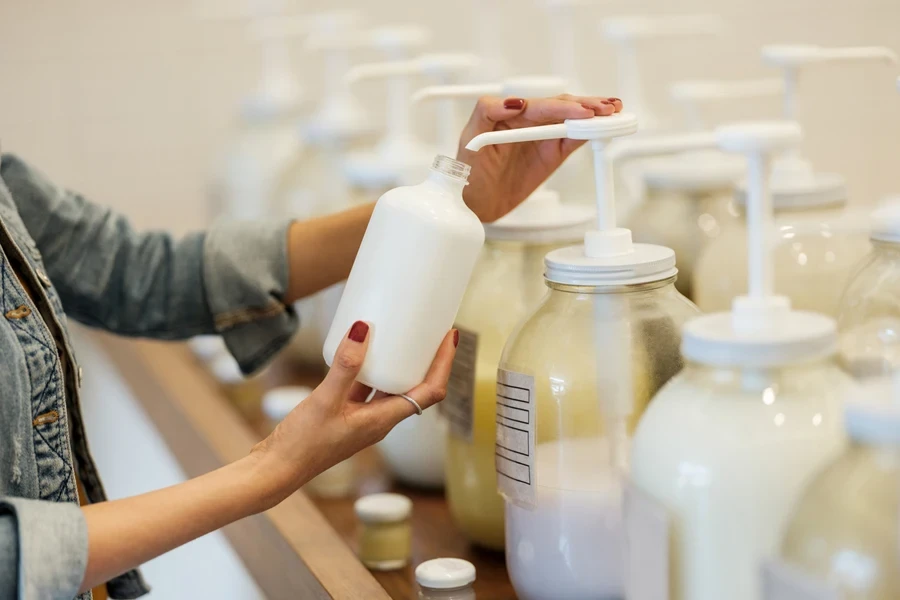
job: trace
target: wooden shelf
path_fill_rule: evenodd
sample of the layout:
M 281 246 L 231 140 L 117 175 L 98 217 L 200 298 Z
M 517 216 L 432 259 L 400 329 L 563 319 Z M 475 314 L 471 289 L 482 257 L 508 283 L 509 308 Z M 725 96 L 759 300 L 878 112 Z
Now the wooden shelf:
M 423 491 L 394 484 L 385 471 L 375 449 L 368 449 L 357 456 L 358 482 L 354 497 L 335 500 L 308 498 L 301 490 L 272 510 L 226 527 L 225 533 L 268 599 L 323 598 L 373 600 L 385 599 L 408 600 L 416 598 L 413 567 L 426 560 L 439 557 L 459 557 L 470 561 L 477 567 L 476 596 L 481 600 L 514 600 L 516 596 L 509 581 L 503 554 L 485 551 L 470 546 L 453 523 L 442 492 Z M 143 341 L 129 341 L 102 334 L 94 335 L 119 370 L 189 476 L 195 476 L 240 458 L 271 430 L 272 424 L 262 418 L 247 422 L 228 402 L 215 381 L 195 359 L 184 344 Z M 357 523 L 352 506 L 358 495 L 392 490 L 413 499 L 413 555 L 410 567 L 390 572 L 368 572 L 356 557 Z M 319 378 L 315 374 L 298 372 L 284 362 L 278 362 L 265 374 L 265 386 L 298 384 L 315 386 Z

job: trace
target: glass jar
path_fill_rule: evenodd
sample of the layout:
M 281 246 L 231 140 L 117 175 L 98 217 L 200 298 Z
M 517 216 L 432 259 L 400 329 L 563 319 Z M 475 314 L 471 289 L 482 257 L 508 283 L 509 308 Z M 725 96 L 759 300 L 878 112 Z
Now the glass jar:
M 669 274 L 662 280 L 629 285 L 567 285 L 548 280 L 550 290 L 537 309 L 513 333 L 504 349 L 498 373 L 497 467 L 500 489 L 506 501 L 506 563 L 517 594 L 521 599 L 617 597 L 623 595 L 621 507 L 621 475 L 627 467 L 628 440 L 653 393 L 681 369 L 679 348 L 681 325 L 698 312 L 674 287 L 675 277 Z M 560 249 L 547 257 L 549 269 L 551 257 L 566 252 Z
M 473 586 L 476 576 L 476 571 L 474 565 L 467 561 L 455 558 L 438 558 L 421 563 L 416 569 L 415 574 L 419 589 L 417 597 L 420 600 L 475 600 L 476 598 Z
M 900 367 L 900 291 L 900 243 L 872 240 L 873 249 L 863 263 L 859 266 L 844 293 L 838 318 L 840 336 L 840 354 L 842 366 L 857 378 L 886 375 Z
M 795 310 L 812 311 L 836 317 L 841 296 L 854 268 L 870 248 L 866 235 L 853 214 L 843 209 L 842 203 L 827 206 L 803 207 L 775 207 L 774 289 L 789 297 Z M 729 221 L 719 236 L 706 245 L 696 264 L 692 289 L 697 306 L 704 312 L 729 311 L 732 299 L 747 292 L 747 230 L 742 206 L 741 213 L 741 218 Z
M 412 501 L 404 495 L 389 493 L 379 493 L 361 497 L 354 503 L 354 510 L 361 524 L 359 555 L 364 565 L 371 570 L 383 571 L 400 569 L 408 564 L 411 554 L 412 529 L 410 521 Z
M 669 587 L 672 600 L 759 600 L 758 572 L 764 559 L 774 554 L 792 507 L 816 472 L 844 448 L 842 404 L 850 382 L 846 375 L 828 359 L 811 360 L 776 368 L 732 368 L 708 366 L 692 362 L 654 398 L 635 435 L 632 456 L 632 483 L 667 515 L 669 540 L 661 539 L 657 542 L 669 549 Z
M 450 422 L 446 452 L 446 487 L 448 504 L 455 521 L 469 540 L 487 549 L 502 550 L 504 546 L 504 501 L 497 491 L 497 478 L 495 469 L 496 397 L 496 375 L 504 345 L 514 329 L 547 291 L 542 276 L 544 255 L 557 246 L 513 241 L 487 240 L 460 307 L 455 324 L 460 330 L 462 352 L 469 356 L 465 388 L 474 380 L 473 389 L 459 390 L 460 396 L 471 401 L 454 403 L 454 389 L 448 402 L 439 405 Z
M 678 260 L 679 276 L 675 284 L 677 289 L 688 298 L 693 298 L 692 285 L 695 267 L 704 248 L 721 234 L 727 223 L 736 219 L 737 213 L 732 201 L 734 187 L 700 190 L 686 190 L 654 185 L 652 181 L 647 181 L 646 199 L 629 214 L 629 226 L 636 241 L 665 246 L 674 250 Z

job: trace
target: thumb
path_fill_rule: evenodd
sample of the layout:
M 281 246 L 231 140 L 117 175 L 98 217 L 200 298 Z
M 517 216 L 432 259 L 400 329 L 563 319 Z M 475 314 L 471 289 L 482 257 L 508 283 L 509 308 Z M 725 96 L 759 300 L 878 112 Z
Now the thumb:
M 363 365 L 368 345 L 370 325 L 363 321 L 356 321 L 351 327 L 340 343 L 335 353 L 330 370 L 319 387 L 325 392 L 326 397 L 342 400 L 346 398 Z

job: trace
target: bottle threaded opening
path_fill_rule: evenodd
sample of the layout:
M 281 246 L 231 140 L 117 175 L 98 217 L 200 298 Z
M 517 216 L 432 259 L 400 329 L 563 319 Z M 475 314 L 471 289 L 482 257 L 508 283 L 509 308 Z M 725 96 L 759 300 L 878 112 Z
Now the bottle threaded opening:
M 446 156 L 437 155 L 432 164 L 432 169 L 444 175 L 466 182 L 471 170 L 469 165 Z

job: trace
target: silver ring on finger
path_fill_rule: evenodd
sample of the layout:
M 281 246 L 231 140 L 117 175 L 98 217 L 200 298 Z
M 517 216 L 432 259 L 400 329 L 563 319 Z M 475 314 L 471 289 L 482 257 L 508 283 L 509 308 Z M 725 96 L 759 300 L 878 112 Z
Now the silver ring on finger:
M 404 394 L 399 394 L 399 396 L 405 399 L 412 404 L 415 408 L 417 415 L 423 415 L 423 410 L 416 400 L 408 395 Z

